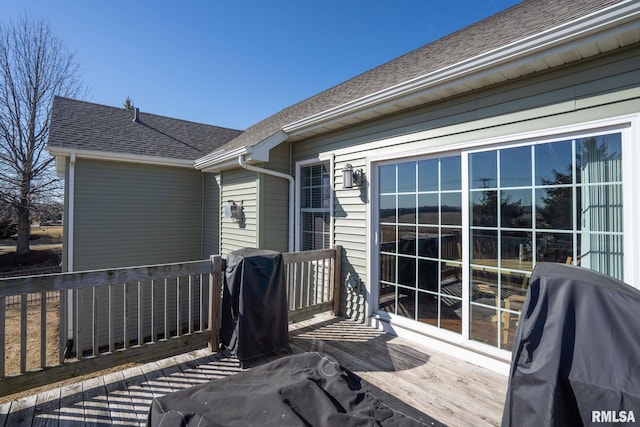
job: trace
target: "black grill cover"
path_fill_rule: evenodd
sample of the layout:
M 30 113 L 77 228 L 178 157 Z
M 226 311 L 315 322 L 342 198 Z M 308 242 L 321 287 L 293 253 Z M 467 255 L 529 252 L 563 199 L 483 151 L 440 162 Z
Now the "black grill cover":
M 147 427 L 181 426 L 206 427 L 288 426 L 345 427 L 384 426 L 393 427 L 415 427 L 419 426 L 444 427 L 441 423 L 363 380 L 338 364 L 331 356 L 315 353 L 304 353 L 282 358 L 264 365 L 230 376 L 168 394 L 153 400 L 147 418 Z
M 287 301 L 282 254 L 274 251 L 245 248 L 230 253 L 227 257 L 227 264 L 224 277 L 224 283 L 222 309 L 221 338 L 222 344 L 242 362 L 274 351 L 288 345 L 288 318 Z
M 551 263 L 540 263 L 533 272 L 515 337 L 509 384 L 503 415 L 502 427 L 519 426 L 578 426 L 591 424 L 593 415 L 595 420 L 610 420 L 634 417 L 640 422 L 640 291 L 610 277 L 583 268 Z

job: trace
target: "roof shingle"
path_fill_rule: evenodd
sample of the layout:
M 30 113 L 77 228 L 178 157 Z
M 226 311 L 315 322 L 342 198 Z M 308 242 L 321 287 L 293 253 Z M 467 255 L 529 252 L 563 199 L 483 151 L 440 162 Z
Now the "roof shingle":
M 133 122 L 134 112 L 118 108 L 60 97 L 55 97 L 52 109 L 52 116 L 48 142 L 49 147 L 95 151 L 109 153 L 128 154 L 186 160 L 194 160 L 218 148 L 239 135 L 242 131 L 197 123 L 140 112 L 138 122 Z
M 388 62 L 370 70 L 327 90 L 282 110 L 250 127 L 222 148 L 227 151 L 237 148 L 254 146 L 276 133 L 286 125 L 366 96 L 442 69 L 481 54 L 491 51 L 581 17 L 624 0 L 526 0 L 521 3 Z

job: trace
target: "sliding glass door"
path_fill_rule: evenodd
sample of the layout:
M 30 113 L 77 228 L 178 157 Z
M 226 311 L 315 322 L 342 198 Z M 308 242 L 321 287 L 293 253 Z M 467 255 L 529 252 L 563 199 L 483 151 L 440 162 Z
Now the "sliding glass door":
M 578 138 L 496 147 L 450 155 L 382 163 L 377 166 L 377 220 L 378 310 L 438 328 L 463 334 L 464 338 L 511 351 L 516 326 L 532 270 L 538 262 L 556 262 L 580 265 L 623 280 L 623 232 L 622 145 L 620 132 Z
M 460 155 L 388 164 L 379 167 L 379 234 L 381 238 L 379 249 L 380 286 L 379 290 L 381 310 L 437 327 L 458 333 L 462 332 L 462 191 Z

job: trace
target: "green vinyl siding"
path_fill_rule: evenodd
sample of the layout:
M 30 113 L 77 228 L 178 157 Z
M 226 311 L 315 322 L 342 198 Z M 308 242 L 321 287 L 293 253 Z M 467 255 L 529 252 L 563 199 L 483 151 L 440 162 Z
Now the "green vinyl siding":
M 203 238 L 202 229 L 203 215 L 203 174 L 190 169 L 117 162 L 77 159 L 75 166 L 73 265 L 75 271 L 179 262 L 202 259 Z M 141 282 L 139 286 L 128 286 L 126 299 L 122 285 L 114 285 L 111 298 L 118 300 L 125 299 L 132 308 L 138 303 L 138 290 L 142 290 L 144 330 L 150 334 L 150 283 Z M 100 304 L 97 313 L 98 346 L 108 345 L 109 340 L 109 313 L 105 304 Z M 74 341 L 77 347 L 87 351 L 92 345 L 89 332 L 84 328 L 93 323 L 90 311 L 82 310 L 79 324 L 80 332 L 79 340 Z M 121 343 L 124 336 L 123 311 L 120 306 L 112 312 L 114 341 Z M 92 289 L 86 289 L 78 294 L 78 308 L 92 301 Z M 128 323 L 128 336 L 132 339 L 137 338 L 137 317 Z M 96 297 L 105 302 L 109 297 L 107 289 L 101 289 Z M 168 305 L 175 308 L 175 291 L 169 293 Z M 161 284 L 155 283 L 157 295 L 164 295 Z M 163 305 L 163 301 L 157 300 L 158 307 Z M 175 322 L 175 315 L 169 319 Z M 169 326 L 175 330 L 175 323 Z
M 177 262 L 202 259 L 202 176 L 200 172 L 185 168 L 176 168 L 128 163 L 78 159 L 75 168 L 73 267 L 75 271 L 106 268 Z
M 341 283 L 345 280 L 347 271 L 367 284 L 367 213 L 369 176 L 363 189 L 342 189 L 342 167 L 349 162 L 355 169 L 366 168 L 366 158 L 389 159 L 422 152 L 442 152 L 459 149 L 460 145 L 481 144 L 482 139 L 499 137 L 569 125 L 639 112 L 640 92 L 640 47 L 636 45 L 631 48 L 546 72 L 476 91 L 422 107 L 383 117 L 343 130 L 297 142 L 293 146 L 293 162 L 297 162 L 331 154 L 336 156 L 333 180 L 336 189 L 334 203 L 334 244 L 344 245 L 345 253 Z M 350 316 L 362 318 L 363 297 L 347 290 L 342 293 L 341 310 Z
M 272 176 L 265 174 L 260 174 L 260 207 L 258 224 L 260 248 L 284 252 L 288 252 L 289 181 L 283 178 Z M 270 162 L 259 166 L 286 174 L 290 174 L 289 144 L 282 144 L 270 151 Z
M 220 218 L 220 184 L 219 186 L 220 175 L 211 173 L 203 173 L 203 249 L 202 258 L 207 259 L 211 255 L 219 253 L 219 248 L 220 242 L 219 238 Z
M 220 214 L 221 218 L 221 231 L 220 236 L 221 252 L 223 256 L 235 250 L 247 247 L 258 247 L 257 226 L 257 203 L 258 173 L 241 169 L 222 171 L 221 202 Z M 242 218 L 238 221 L 224 216 L 225 206 L 230 201 L 237 203 L 242 202 Z
M 261 174 L 260 189 L 260 200 L 263 201 L 260 205 L 259 238 L 260 248 L 284 252 L 288 252 L 288 203 L 289 185 L 288 181 L 282 178 Z

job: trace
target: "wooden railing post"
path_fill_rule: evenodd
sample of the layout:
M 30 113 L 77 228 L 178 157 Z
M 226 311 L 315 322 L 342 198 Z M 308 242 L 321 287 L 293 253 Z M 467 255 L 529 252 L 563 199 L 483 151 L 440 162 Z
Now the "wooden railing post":
M 340 307 L 341 273 L 342 245 L 335 245 L 335 257 L 333 260 L 332 276 L 331 277 L 332 285 L 333 311 L 333 315 L 336 316 L 339 314 Z
M 220 327 L 221 301 L 222 279 L 222 257 L 219 255 L 212 255 L 211 258 L 212 267 L 210 276 L 209 287 L 209 326 L 210 332 L 209 351 L 214 352 L 218 351 L 220 344 Z

